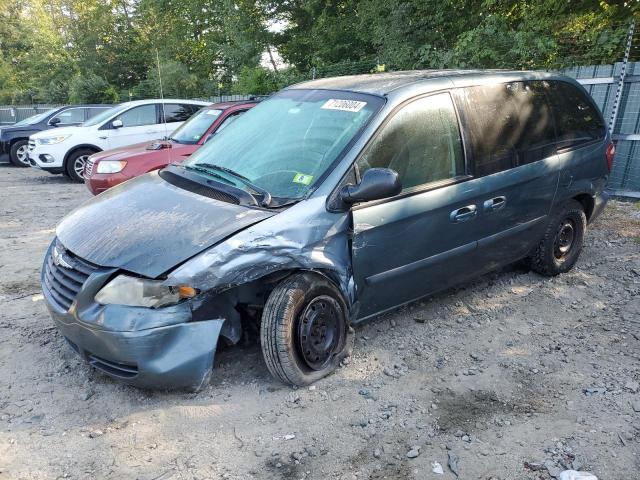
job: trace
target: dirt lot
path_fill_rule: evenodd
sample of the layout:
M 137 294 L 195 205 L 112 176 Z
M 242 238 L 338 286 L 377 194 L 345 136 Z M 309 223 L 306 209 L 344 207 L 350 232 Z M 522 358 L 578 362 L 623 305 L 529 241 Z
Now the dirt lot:
M 32 169 L 0 168 L 0 479 L 114 478 L 121 479 L 379 479 L 454 479 L 449 460 L 461 479 L 547 479 L 568 467 L 591 471 L 602 480 L 640 479 L 640 205 L 613 203 L 588 232 L 585 249 L 574 271 L 551 280 L 514 266 L 379 319 L 357 330 L 354 354 L 338 372 L 309 388 L 295 390 L 270 378 L 257 345 L 237 347 L 218 355 L 211 385 L 199 394 L 150 392 L 120 385 L 82 363 L 52 326 L 39 290 L 40 263 L 59 219 L 90 196 L 85 187 Z M 443 466 L 444 474 L 433 473 L 433 461 Z

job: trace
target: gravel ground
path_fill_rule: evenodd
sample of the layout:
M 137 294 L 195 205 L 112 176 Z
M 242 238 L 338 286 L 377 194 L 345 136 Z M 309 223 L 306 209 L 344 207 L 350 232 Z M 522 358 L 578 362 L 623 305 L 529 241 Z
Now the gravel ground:
M 90 196 L 84 186 L 31 169 L 0 168 L 0 479 L 115 478 L 160 479 L 453 479 L 457 470 L 460 479 L 548 479 L 569 467 L 593 472 L 600 480 L 640 479 L 640 205 L 611 202 L 604 215 L 590 227 L 580 261 L 571 273 L 549 279 L 513 266 L 370 322 L 357 330 L 354 353 L 338 372 L 309 388 L 293 389 L 270 378 L 257 344 L 231 348 L 218 355 L 211 385 L 198 394 L 151 392 L 120 385 L 82 363 L 52 326 L 40 293 L 39 272 L 44 253 L 59 219 Z

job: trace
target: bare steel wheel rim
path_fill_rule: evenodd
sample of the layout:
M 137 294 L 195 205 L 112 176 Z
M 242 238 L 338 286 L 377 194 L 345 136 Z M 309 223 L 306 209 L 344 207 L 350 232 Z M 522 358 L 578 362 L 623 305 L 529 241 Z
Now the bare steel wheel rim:
M 298 332 L 298 345 L 302 358 L 308 367 L 316 371 L 321 370 L 329 364 L 334 354 L 338 352 L 344 342 L 343 321 L 340 307 L 337 301 L 328 296 L 320 296 L 313 299 L 307 306 L 299 317 Z
M 78 177 L 83 178 L 84 174 L 84 169 L 89 155 L 79 155 L 74 161 L 73 168 Z
M 28 157 L 27 155 L 28 147 L 26 144 L 21 146 L 16 150 L 16 157 L 19 162 L 23 164 L 28 164 Z
M 575 225 L 573 221 L 567 218 L 561 224 L 557 232 L 554 243 L 554 255 L 556 259 L 560 260 L 565 258 L 570 252 L 575 240 Z

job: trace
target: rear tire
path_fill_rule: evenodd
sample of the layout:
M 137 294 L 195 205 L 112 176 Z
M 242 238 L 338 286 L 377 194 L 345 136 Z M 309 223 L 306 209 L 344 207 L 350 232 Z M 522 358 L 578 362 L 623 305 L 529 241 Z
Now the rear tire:
M 28 167 L 30 166 L 28 158 L 28 140 L 19 140 L 11 145 L 9 156 L 10 160 L 12 164 L 18 167 Z
M 83 173 L 84 171 L 84 167 L 89 156 L 97 152 L 91 149 L 84 148 L 75 151 L 68 157 L 65 166 L 65 170 L 67 174 L 74 182 L 83 183 L 84 179 Z
M 343 359 L 348 356 L 352 338 L 349 331 L 346 305 L 339 290 L 328 280 L 322 276 L 311 273 L 299 273 L 287 278 L 277 285 L 270 295 L 263 310 L 261 328 L 261 344 L 266 365 L 273 376 L 286 383 L 301 386 L 310 384 L 334 371 Z
M 582 249 L 587 223 L 583 205 L 574 200 L 570 200 L 558 208 L 547 228 L 544 236 L 529 259 L 532 270 L 546 276 L 554 276 L 571 270 L 575 264 Z

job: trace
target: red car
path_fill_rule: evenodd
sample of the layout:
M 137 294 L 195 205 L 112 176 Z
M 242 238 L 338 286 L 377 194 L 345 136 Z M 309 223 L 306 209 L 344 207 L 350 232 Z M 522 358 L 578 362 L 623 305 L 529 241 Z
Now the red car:
M 86 163 L 84 175 L 86 187 L 95 195 L 136 176 L 165 167 L 170 163 L 177 163 L 182 161 L 203 145 L 212 134 L 221 130 L 258 103 L 257 99 L 213 104 L 202 109 L 176 129 L 168 140 L 158 140 L 128 146 L 97 153 L 91 156 Z

